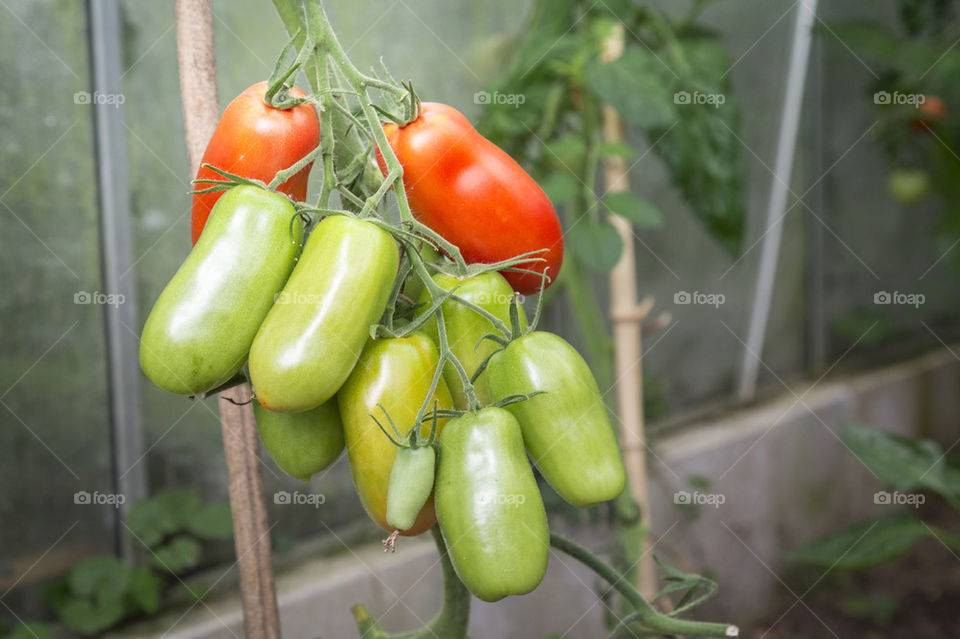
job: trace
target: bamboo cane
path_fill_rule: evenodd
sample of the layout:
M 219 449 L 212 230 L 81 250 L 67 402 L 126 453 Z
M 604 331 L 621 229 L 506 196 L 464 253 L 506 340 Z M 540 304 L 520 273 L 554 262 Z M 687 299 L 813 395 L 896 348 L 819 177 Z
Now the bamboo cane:
M 611 215 L 610 220 L 622 238 L 623 250 L 618 262 L 610 274 L 610 309 L 615 350 L 614 363 L 621 441 L 629 489 L 640 510 L 643 525 L 649 529 L 649 497 L 646 476 L 646 448 L 644 430 L 641 343 L 642 324 L 652 305 L 652 299 L 646 298 L 638 304 L 636 284 L 634 243 L 631 224 L 619 216 Z M 649 533 L 644 538 L 644 547 L 636 573 L 636 586 L 644 597 L 651 599 L 657 592 L 655 567 L 650 549 Z M 620 157 L 605 157 L 603 161 L 604 178 L 607 192 L 629 191 L 626 161 Z M 608 105 L 603 105 L 603 134 L 606 142 L 622 141 L 624 137 L 623 125 L 616 111 Z M 624 49 L 624 34 L 622 25 L 618 24 L 604 44 L 603 61 L 610 62 L 620 57 Z
M 228 475 L 230 501 L 243 607 L 245 635 L 248 639 L 276 639 L 280 637 L 279 623 L 270 553 L 270 541 L 259 461 L 257 455 L 259 444 L 252 408 L 249 403 L 251 396 L 249 387 L 244 384 L 220 393 L 219 402 L 224 449 Z M 187 150 L 191 176 L 196 174 L 203 152 L 219 118 L 211 6 L 208 0 L 175 0 L 174 4 L 181 97 Z

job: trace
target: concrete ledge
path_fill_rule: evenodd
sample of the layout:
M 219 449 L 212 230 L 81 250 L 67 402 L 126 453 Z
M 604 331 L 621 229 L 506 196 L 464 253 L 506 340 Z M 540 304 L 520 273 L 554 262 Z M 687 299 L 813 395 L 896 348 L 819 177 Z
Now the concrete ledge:
M 772 612 L 790 593 L 779 574 L 784 570 L 783 553 L 826 532 L 885 508 L 872 502 L 880 483 L 845 449 L 836 432 L 843 421 L 858 421 L 905 434 L 930 436 L 950 448 L 960 437 L 960 362 L 953 347 L 868 373 L 791 390 L 773 401 L 691 426 L 659 442 L 650 456 L 655 552 L 680 568 L 714 575 L 720 584 L 720 595 L 702 609 L 701 616 L 745 625 Z M 331 558 L 315 559 L 277 577 L 284 637 L 337 639 L 357 636 L 348 608 L 362 601 L 392 631 L 414 628 L 434 614 L 440 600 L 440 570 L 431 540 L 404 540 L 397 555 L 386 555 L 377 547 L 362 547 Z M 596 598 L 598 579 L 566 556 L 553 554 L 547 578 L 534 593 L 492 604 L 475 601 L 469 631 L 474 639 L 522 639 L 554 633 L 577 637 L 603 636 L 604 604 Z M 243 636 L 238 599 L 229 597 L 194 609 L 179 621 L 174 617 L 158 619 L 131 636 L 189 639 L 224 639 Z M 713 502 L 693 508 L 674 504 L 674 493 L 684 491 Z M 578 532 L 583 541 L 595 547 L 604 543 L 606 530 L 590 528 Z

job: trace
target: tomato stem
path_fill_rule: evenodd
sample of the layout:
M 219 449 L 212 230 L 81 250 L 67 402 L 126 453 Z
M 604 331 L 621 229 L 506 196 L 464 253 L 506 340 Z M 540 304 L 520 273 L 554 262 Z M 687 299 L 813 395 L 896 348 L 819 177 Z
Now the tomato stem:
M 577 543 L 555 532 L 551 532 L 550 542 L 553 547 L 581 562 L 610 584 L 634 607 L 637 621 L 645 627 L 659 632 L 692 636 L 719 637 L 735 637 L 740 635 L 737 626 L 728 624 L 696 621 L 678 619 L 659 612 L 647 601 L 625 577 L 591 551 Z

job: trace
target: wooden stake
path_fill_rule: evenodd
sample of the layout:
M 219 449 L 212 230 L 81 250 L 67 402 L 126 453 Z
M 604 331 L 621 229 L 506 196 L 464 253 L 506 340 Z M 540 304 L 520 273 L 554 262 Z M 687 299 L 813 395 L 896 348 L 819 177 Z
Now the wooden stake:
M 635 270 L 634 241 L 631 224 L 619 216 L 611 215 L 610 220 L 622 238 L 623 251 L 618 262 L 610 274 L 611 317 L 615 352 L 614 368 L 621 441 L 629 489 L 640 510 L 643 524 L 649 529 L 649 497 L 646 476 L 646 449 L 644 429 L 641 333 L 643 322 L 654 302 L 649 298 L 638 304 Z M 644 538 L 644 551 L 636 572 L 636 586 L 643 596 L 650 600 L 657 593 L 656 574 L 648 534 Z M 629 182 L 625 160 L 619 157 L 607 157 L 602 161 L 607 192 L 629 191 Z M 616 111 L 607 105 L 603 105 L 603 129 L 605 142 L 618 142 L 624 139 L 623 125 Z M 604 43 L 604 62 L 610 62 L 620 57 L 624 49 L 623 25 L 617 24 L 612 34 Z
M 229 486 L 229 493 L 244 615 L 245 636 L 249 639 L 276 639 L 280 637 L 279 622 L 270 552 L 270 539 L 258 456 L 259 442 L 250 399 L 250 388 L 245 384 L 219 394 L 219 406 Z M 219 118 L 212 19 L 209 0 L 175 0 L 174 5 L 181 96 L 187 149 L 191 177 L 196 174 L 203 152 Z

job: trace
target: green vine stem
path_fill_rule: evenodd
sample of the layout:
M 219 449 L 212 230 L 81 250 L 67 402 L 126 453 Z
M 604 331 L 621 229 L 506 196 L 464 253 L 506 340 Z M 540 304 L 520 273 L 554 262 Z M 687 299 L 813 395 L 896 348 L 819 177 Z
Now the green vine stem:
M 649 629 L 661 632 L 689 636 L 720 637 L 739 637 L 739 628 L 735 625 L 677 619 L 659 612 L 617 571 L 591 551 L 575 542 L 552 531 L 549 540 L 552 546 L 576 559 L 588 567 L 613 586 L 635 609 L 638 623 Z
M 391 634 L 384 631 L 363 605 L 357 605 L 351 608 L 361 639 L 464 639 L 466 635 L 471 601 L 470 594 L 457 575 L 449 557 L 446 545 L 438 526 L 434 526 L 431 531 L 438 549 L 443 573 L 444 599 L 440 611 L 424 628 L 407 633 Z

